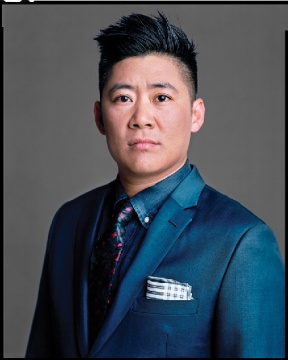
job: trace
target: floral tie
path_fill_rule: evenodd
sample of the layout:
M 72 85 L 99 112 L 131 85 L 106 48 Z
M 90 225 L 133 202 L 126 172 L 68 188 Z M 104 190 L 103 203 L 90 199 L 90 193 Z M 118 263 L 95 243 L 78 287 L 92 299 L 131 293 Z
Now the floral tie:
M 91 260 L 92 270 L 90 271 L 89 286 L 89 330 L 90 346 L 92 344 L 99 331 L 102 326 L 109 307 L 113 299 L 115 292 L 115 279 L 117 264 L 120 258 L 124 243 L 125 235 L 125 229 L 126 225 L 130 220 L 134 212 L 134 210 L 129 200 L 127 199 L 121 201 L 117 204 L 114 218 L 112 228 L 95 242 Z

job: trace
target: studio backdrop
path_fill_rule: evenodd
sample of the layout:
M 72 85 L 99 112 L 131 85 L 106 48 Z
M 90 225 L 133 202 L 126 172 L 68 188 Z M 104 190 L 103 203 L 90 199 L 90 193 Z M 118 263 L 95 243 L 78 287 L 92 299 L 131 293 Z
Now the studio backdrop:
M 50 4 L 3 5 L 4 49 L 4 358 L 24 357 L 35 306 L 49 227 L 54 214 L 63 203 L 116 177 L 117 169 L 107 150 L 105 137 L 99 134 L 94 122 L 93 111 L 94 101 L 98 99 L 98 68 L 99 54 L 95 37 L 101 29 L 125 15 L 135 12 L 156 16 L 158 10 L 164 12 L 172 23 L 181 27 L 197 45 L 199 74 L 199 97 L 203 98 L 206 109 L 205 124 L 197 134 L 192 135 L 189 157 L 191 163 L 195 164 L 208 184 L 240 202 L 269 224 L 277 237 L 283 258 L 285 233 L 284 212 L 284 110 L 285 30 L 287 30 L 288 5 L 248 4 L 139 4 L 131 2 L 130 4 Z

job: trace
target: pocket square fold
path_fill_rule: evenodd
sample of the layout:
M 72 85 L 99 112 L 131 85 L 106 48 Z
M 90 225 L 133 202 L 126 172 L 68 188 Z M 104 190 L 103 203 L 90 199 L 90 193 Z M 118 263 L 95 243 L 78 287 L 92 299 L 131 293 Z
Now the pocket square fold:
M 168 300 L 193 300 L 192 293 L 192 286 L 187 283 L 181 283 L 176 280 L 158 277 L 149 276 L 147 282 L 147 286 L 146 297 L 147 299 Z

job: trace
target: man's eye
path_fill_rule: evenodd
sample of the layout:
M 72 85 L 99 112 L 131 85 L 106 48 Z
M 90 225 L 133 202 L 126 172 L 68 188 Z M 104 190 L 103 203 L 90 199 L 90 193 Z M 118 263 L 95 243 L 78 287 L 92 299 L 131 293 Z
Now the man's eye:
M 115 101 L 118 102 L 116 101 L 121 102 L 126 102 L 131 101 L 129 97 L 124 95 L 123 95 L 116 97 Z
M 159 102 L 164 102 L 169 100 L 169 97 L 166 95 L 159 95 L 158 94 L 157 99 Z

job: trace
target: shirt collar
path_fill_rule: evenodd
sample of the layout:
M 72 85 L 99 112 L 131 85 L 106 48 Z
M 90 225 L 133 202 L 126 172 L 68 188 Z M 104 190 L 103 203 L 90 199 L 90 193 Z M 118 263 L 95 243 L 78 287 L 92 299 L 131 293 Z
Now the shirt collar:
M 183 166 L 177 171 L 171 175 L 161 181 L 150 187 L 145 189 L 138 193 L 130 199 L 132 205 L 143 227 L 147 229 L 161 206 L 164 202 L 167 197 L 191 171 L 191 167 L 188 159 Z M 119 201 L 124 199 L 128 197 L 121 185 L 119 180 L 119 176 L 117 176 L 116 187 L 116 199 L 114 207 Z

